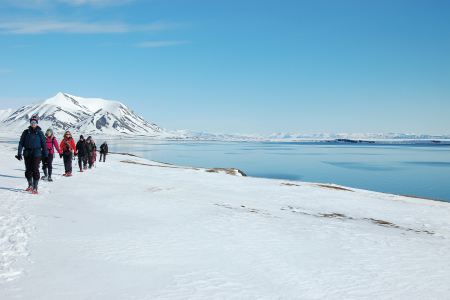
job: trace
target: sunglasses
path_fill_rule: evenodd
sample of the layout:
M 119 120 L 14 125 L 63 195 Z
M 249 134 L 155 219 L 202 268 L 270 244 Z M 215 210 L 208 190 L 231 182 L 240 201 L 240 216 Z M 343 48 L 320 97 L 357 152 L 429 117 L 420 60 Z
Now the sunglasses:
M 37 124 L 37 122 L 35 121 L 31 121 L 30 124 Z

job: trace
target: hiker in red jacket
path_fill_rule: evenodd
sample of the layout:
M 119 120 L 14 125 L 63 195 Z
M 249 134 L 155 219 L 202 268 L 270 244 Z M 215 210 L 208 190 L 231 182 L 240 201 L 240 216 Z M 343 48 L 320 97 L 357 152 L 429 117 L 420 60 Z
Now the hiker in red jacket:
M 48 128 L 46 132 L 45 137 L 48 154 L 48 158 L 43 158 L 43 164 L 42 168 L 44 173 L 44 175 L 41 179 L 50 181 L 54 181 L 51 177 L 52 173 L 52 164 L 54 156 L 54 147 L 61 156 L 62 153 L 60 149 L 59 145 L 55 137 L 54 136 L 52 129 Z
M 63 176 L 72 176 L 72 163 L 73 155 L 77 156 L 76 146 L 71 134 L 69 131 L 65 131 L 64 137 L 60 145 L 60 146 L 62 150 L 62 155 L 59 155 L 63 157 L 64 157 L 65 173 Z

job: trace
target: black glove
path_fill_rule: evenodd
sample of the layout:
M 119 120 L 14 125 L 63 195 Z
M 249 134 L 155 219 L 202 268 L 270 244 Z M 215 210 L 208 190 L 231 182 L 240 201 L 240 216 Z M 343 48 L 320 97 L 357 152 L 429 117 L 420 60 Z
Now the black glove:
M 76 153 L 74 155 L 76 158 L 78 154 Z
M 61 159 L 63 155 L 61 154 L 59 154 L 59 155 Z
M 17 155 L 14 157 L 20 161 L 22 160 L 22 155 Z

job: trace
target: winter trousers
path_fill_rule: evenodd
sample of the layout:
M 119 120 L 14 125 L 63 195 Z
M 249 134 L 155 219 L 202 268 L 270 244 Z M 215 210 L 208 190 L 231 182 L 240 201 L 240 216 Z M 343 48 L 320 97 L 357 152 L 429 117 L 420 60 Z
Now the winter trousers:
M 52 166 L 53 158 L 53 154 L 48 154 L 48 156 L 47 158 L 43 158 L 43 163 L 42 168 L 45 174 L 46 169 L 48 169 L 48 177 L 51 177 L 52 173 Z
M 89 169 L 90 167 L 91 169 L 93 162 L 93 156 L 88 156 Z
M 80 170 L 81 171 L 85 166 L 86 168 L 87 162 L 87 156 L 86 154 L 82 156 L 80 155 L 78 155 L 78 163 Z
M 25 177 L 28 179 L 34 178 L 35 179 L 40 179 L 39 166 L 41 161 L 41 157 L 36 157 L 31 156 L 27 157 L 24 157 L 25 166 L 26 168 L 25 173 Z
M 102 158 L 103 155 L 103 162 L 105 162 L 106 157 L 106 153 L 100 153 L 100 157 L 99 162 L 101 162 Z
M 65 173 L 72 173 L 72 163 L 73 153 L 71 152 L 64 152 L 63 156 L 65 169 Z

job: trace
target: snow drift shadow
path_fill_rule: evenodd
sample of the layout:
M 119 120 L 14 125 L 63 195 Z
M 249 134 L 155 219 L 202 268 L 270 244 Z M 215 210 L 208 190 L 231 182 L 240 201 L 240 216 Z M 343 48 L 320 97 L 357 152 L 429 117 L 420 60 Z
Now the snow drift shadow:
M 23 176 L 21 177 L 6 175 L 0 174 L 0 177 L 15 178 L 19 178 L 20 179 L 25 178 Z

